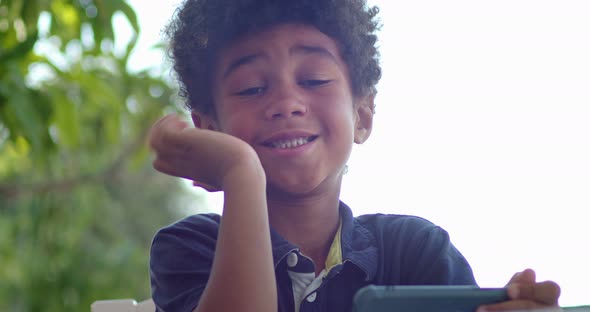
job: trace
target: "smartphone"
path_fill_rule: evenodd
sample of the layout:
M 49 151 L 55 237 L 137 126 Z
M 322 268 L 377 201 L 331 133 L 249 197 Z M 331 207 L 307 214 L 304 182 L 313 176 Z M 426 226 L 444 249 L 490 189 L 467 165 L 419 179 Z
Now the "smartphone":
M 480 288 L 476 286 L 382 286 L 370 285 L 362 288 L 355 294 L 353 301 L 353 312 L 474 312 L 480 305 L 496 303 L 508 300 L 508 296 L 505 288 Z

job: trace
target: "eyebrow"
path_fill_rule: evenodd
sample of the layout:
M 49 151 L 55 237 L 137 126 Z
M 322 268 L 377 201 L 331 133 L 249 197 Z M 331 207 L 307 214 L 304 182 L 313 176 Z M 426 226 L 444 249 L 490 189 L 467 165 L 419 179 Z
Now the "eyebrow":
M 331 52 L 324 48 L 319 46 L 299 45 L 295 45 L 289 49 L 289 55 L 298 54 L 316 54 L 327 58 L 336 63 L 337 63 L 337 59 Z M 262 53 L 257 53 L 253 54 L 247 55 L 239 57 L 232 61 L 224 72 L 222 76 L 224 79 L 228 76 L 238 68 L 244 65 L 253 63 L 257 59 L 266 55 Z
M 290 54 L 317 54 L 323 57 L 327 57 L 328 58 L 332 61 L 337 63 L 337 59 L 330 51 L 323 47 L 319 46 L 314 46 L 298 44 L 290 48 L 289 51 Z
M 234 71 L 239 67 L 248 64 L 252 63 L 258 58 L 262 56 L 262 53 L 256 53 L 258 54 L 253 54 L 240 57 L 230 62 L 229 66 L 227 68 L 224 72 L 222 77 L 225 78 L 232 72 Z

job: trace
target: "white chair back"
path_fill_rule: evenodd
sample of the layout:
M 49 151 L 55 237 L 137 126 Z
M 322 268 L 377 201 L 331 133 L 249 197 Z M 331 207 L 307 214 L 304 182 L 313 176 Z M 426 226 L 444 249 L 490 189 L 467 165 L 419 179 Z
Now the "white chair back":
M 153 301 L 150 299 L 143 301 L 139 302 L 139 303 L 132 299 L 119 299 L 117 300 L 99 300 L 92 303 L 91 308 L 91 312 L 153 312 L 156 310 Z

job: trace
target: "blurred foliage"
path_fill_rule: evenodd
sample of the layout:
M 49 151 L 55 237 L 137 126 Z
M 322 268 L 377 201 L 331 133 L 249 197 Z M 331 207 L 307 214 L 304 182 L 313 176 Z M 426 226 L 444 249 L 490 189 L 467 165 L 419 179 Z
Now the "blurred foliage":
M 152 122 L 165 112 L 176 110 L 174 91 L 163 77 L 167 77 L 165 70 L 154 68 L 135 73 L 128 73 L 127 62 L 140 29 L 133 9 L 123 0 L 0 0 L 0 311 L 88 311 L 93 301 L 100 299 L 129 298 L 144 299 L 149 297 L 148 257 L 151 238 L 157 229 L 179 218 L 181 214 L 175 207 L 191 196 L 179 186 L 179 180 L 156 173 L 151 167 L 151 161 L 145 145 L 146 134 Z M 116 50 L 113 20 L 122 16 L 130 26 L 132 35 L 120 50 Z

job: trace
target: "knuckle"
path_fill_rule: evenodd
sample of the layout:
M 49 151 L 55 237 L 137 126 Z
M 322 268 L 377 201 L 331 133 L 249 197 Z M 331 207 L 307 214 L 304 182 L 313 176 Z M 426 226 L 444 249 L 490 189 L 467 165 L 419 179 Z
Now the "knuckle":
M 158 158 L 156 158 L 152 163 L 153 168 L 161 172 L 166 173 L 168 169 L 168 167 L 164 161 Z
M 523 302 L 523 306 L 522 308 L 526 310 L 531 310 L 535 309 L 539 307 L 540 306 L 533 301 L 528 301 L 528 300 Z
M 552 281 L 547 281 L 543 283 L 545 287 L 548 294 L 548 299 L 552 300 L 553 302 L 551 303 L 556 303 L 557 299 L 560 295 L 561 293 L 561 289 L 559 285 L 556 282 Z

